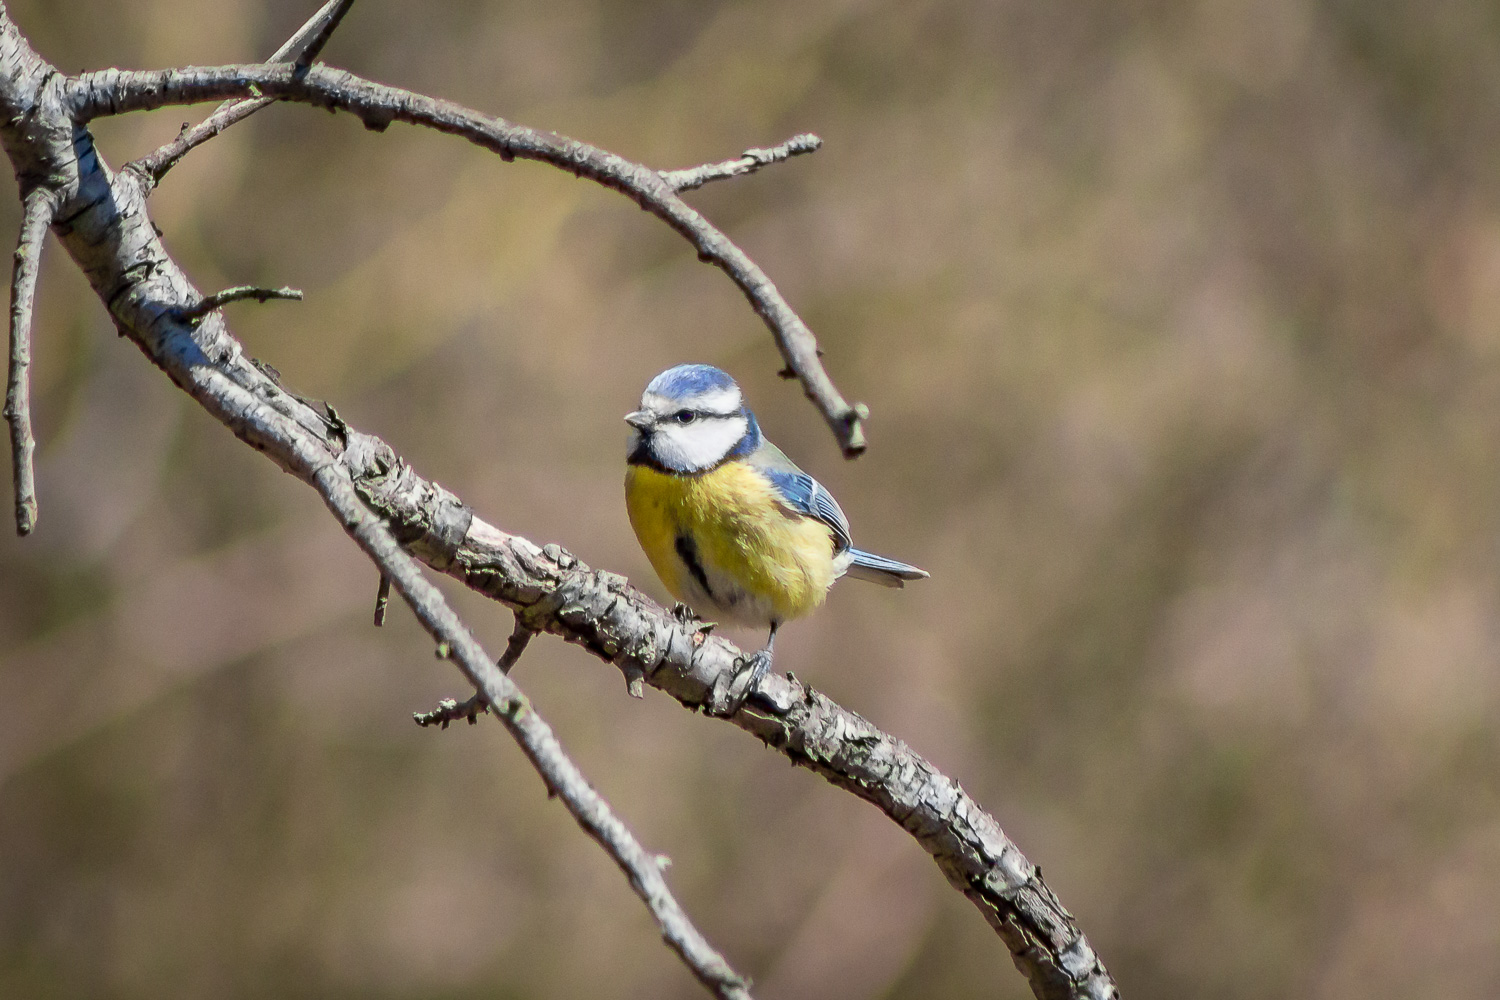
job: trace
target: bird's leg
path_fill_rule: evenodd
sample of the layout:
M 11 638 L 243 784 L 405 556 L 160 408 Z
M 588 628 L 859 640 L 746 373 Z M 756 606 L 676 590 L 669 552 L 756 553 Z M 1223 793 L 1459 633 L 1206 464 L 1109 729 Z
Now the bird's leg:
M 760 684 L 772 665 L 774 641 L 775 636 L 780 623 L 772 621 L 767 644 L 744 661 L 744 668 L 741 675 L 748 673 L 748 679 L 739 695 L 733 699 L 728 708 L 727 715 L 732 716 L 740 710 L 751 695 L 757 691 Z

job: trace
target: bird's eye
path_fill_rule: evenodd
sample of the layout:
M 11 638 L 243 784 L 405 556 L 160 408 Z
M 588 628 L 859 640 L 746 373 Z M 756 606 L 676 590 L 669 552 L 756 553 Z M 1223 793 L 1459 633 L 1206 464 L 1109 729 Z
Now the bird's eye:
M 696 414 L 691 410 L 687 409 L 683 409 L 678 411 L 673 415 L 673 419 L 680 424 L 687 424 L 694 421 Z

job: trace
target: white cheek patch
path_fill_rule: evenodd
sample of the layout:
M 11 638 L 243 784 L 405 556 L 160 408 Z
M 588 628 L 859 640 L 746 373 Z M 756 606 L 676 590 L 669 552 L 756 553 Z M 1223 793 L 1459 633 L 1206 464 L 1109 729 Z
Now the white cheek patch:
M 744 436 L 749 426 L 744 417 L 736 416 L 732 418 L 704 418 L 687 425 L 667 424 L 660 427 L 653 436 L 652 445 L 658 459 L 664 466 L 682 471 L 699 471 L 717 465 Z

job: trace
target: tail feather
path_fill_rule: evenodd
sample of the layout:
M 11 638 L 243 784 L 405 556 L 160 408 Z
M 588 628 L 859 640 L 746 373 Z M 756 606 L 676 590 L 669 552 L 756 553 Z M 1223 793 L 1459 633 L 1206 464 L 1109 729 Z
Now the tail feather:
M 927 578 L 929 574 L 925 571 L 911 565 L 858 549 L 850 549 L 851 562 L 846 572 L 848 576 L 895 588 L 903 587 L 905 581 Z

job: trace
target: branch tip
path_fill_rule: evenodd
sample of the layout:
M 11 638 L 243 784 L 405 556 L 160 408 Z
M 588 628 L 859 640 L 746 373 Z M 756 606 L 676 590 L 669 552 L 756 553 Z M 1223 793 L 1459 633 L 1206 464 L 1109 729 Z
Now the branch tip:
M 22 223 L 14 255 L 11 288 L 10 342 L 7 387 L 3 411 L 10 428 L 16 529 L 18 536 L 27 536 L 34 530 L 39 511 L 36 496 L 34 457 L 36 443 L 32 427 L 30 399 L 31 327 L 42 245 L 54 214 L 52 202 L 44 189 L 34 189 L 24 197 Z
M 697 189 L 710 182 L 751 174 L 766 166 L 787 160 L 794 156 L 816 151 L 822 144 L 822 139 L 811 133 L 802 133 L 774 147 L 747 149 L 739 158 L 715 163 L 706 164 L 693 168 L 660 172 L 661 179 L 676 193 Z
M 206 296 L 193 306 L 172 310 L 173 317 L 179 321 L 195 324 L 210 313 L 232 302 L 251 299 L 264 303 L 270 300 L 285 300 L 300 301 L 305 297 L 302 291 L 288 287 L 274 289 L 255 286 L 237 286 Z
M 451 699 L 443 699 L 439 701 L 437 708 L 429 712 L 413 712 L 413 718 L 417 725 L 424 728 L 436 725 L 445 731 L 452 722 L 463 719 L 471 725 L 475 725 L 479 714 L 488 714 L 489 709 L 481 694 L 478 693 L 461 703 Z
M 373 626 L 382 628 L 385 622 L 391 583 L 389 576 L 383 573 L 380 576 L 373 619 Z
M 518 614 L 513 632 L 507 643 L 507 647 L 497 663 L 501 672 L 508 675 L 525 651 L 531 640 L 536 634 L 536 630 L 521 621 Z

